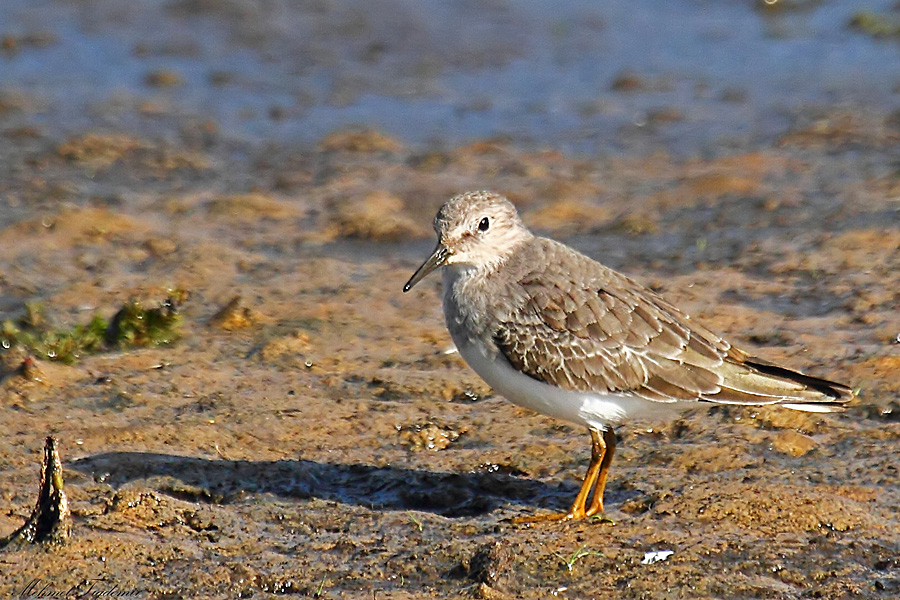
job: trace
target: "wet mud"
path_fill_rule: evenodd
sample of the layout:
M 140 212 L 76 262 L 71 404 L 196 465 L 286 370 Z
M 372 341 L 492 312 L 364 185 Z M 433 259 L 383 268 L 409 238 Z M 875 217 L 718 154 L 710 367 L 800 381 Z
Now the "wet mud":
M 616 126 L 613 140 L 623 151 L 579 154 L 507 135 L 422 142 L 371 127 L 342 125 L 312 141 L 250 142 L 159 100 L 106 98 L 120 108 L 104 122 L 69 121 L 51 94 L 6 92 L 0 105 L 0 155 L 8 168 L 0 189 L 0 316 L 13 324 L 69 333 L 98 315 L 108 322 L 128 303 L 160 307 L 175 289 L 183 291 L 176 336 L 138 347 L 104 347 L 82 352 L 67 365 L 13 343 L 3 349 L 0 376 L 0 538 L 20 528 L 35 507 L 44 439 L 57 438 L 72 528 L 65 543 L 16 545 L 0 552 L 0 597 L 112 592 L 143 598 L 266 598 L 280 596 L 366 598 L 897 598 L 900 594 L 900 128 L 888 94 L 869 104 L 823 101 L 782 112 L 771 132 L 733 144 L 707 131 L 702 153 L 672 148 L 673 129 L 692 124 L 697 105 L 688 99 L 684 118 L 658 112 L 652 127 Z M 715 407 L 669 420 L 623 426 L 607 489 L 606 519 L 516 526 L 511 518 L 569 506 L 589 458 L 589 436 L 577 427 L 528 412 L 494 395 L 454 353 L 440 313 L 440 279 L 432 276 L 406 295 L 401 286 L 431 249 L 433 212 L 451 194 L 482 187 L 505 193 L 518 205 L 526 224 L 635 277 L 747 351 L 857 388 L 859 397 L 845 413 L 820 415 L 766 408 Z M 168 3 L 165 18 L 185 21 L 212 10 L 246 21 L 228 42 L 264 50 L 285 37 L 264 38 L 270 19 L 254 21 L 244 4 Z M 641 69 L 604 93 L 643 98 L 659 93 L 659 75 Z M 159 73 L 138 80 L 152 95 L 191 84 Z M 478 71 L 515 57 L 488 51 L 452 68 Z M 68 31 L 21 46 L 20 55 L 65 43 Z M 101 37 L 118 18 L 127 34 L 134 26 L 125 10 L 97 21 Z M 345 23 L 345 35 L 382 35 L 375 29 Z M 138 58 L 163 51 L 152 41 L 133 49 Z M 19 41 L 42 30 L 23 26 Z

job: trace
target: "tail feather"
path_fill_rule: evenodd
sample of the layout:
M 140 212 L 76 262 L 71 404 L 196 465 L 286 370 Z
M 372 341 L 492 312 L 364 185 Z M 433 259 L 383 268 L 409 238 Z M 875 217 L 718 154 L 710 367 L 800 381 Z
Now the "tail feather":
M 839 404 L 849 402 L 853 397 L 853 390 L 845 385 L 824 379 L 806 375 L 768 362 L 754 357 L 746 360 L 744 364 L 753 368 L 761 373 L 799 383 L 832 399 L 820 399 L 809 404 Z
M 777 405 L 781 407 L 804 412 L 817 413 L 828 413 L 841 412 L 845 410 L 844 404 L 838 402 L 822 403 L 808 402 L 810 403 L 781 403 Z
M 803 374 L 754 357 L 747 357 L 740 361 L 731 362 L 730 368 L 721 369 L 723 376 L 718 392 L 701 395 L 701 400 L 714 403 L 744 405 L 776 405 L 795 410 L 818 413 L 839 412 L 843 410 L 844 405 L 854 397 L 853 392 L 848 386 L 835 382 Z

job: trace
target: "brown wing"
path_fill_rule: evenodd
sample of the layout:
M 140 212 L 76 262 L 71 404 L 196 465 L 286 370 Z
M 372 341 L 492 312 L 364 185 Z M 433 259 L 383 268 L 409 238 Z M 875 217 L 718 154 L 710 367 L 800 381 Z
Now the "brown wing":
M 582 256 L 591 263 L 582 265 L 595 271 L 595 275 L 582 284 L 565 272 L 548 273 L 549 269 L 520 278 L 518 284 L 523 304 L 501 321 L 495 339 L 501 351 L 515 368 L 534 378 L 567 389 L 587 391 L 629 393 L 655 401 L 690 400 L 745 404 L 796 403 L 842 403 L 852 396 L 846 386 L 807 376 L 752 358 L 709 330 L 698 325 L 663 299 L 624 276 Z

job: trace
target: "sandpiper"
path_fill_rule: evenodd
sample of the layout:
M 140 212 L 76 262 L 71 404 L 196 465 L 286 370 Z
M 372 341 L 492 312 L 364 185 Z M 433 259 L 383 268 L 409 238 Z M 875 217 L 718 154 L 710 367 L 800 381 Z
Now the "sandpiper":
M 837 412 L 853 395 L 848 386 L 803 374 L 749 355 L 694 321 L 670 303 L 633 280 L 560 243 L 533 235 L 522 223 L 514 206 L 503 196 L 483 190 L 455 196 L 441 207 L 433 223 L 439 240 L 434 251 L 403 287 L 405 293 L 432 271 L 443 266 L 443 308 L 447 326 L 461 356 L 476 373 L 497 392 L 521 407 L 588 427 L 592 441 L 592 457 L 582 485 L 569 511 L 526 520 L 564 520 L 584 518 L 603 512 L 603 494 L 616 443 L 613 427 L 633 418 L 664 418 L 678 409 L 704 404 L 773 405 L 814 412 Z

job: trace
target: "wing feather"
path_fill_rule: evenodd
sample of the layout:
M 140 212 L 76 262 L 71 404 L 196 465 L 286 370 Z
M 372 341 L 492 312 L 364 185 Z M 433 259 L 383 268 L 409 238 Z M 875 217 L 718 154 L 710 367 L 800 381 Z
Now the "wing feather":
M 516 288 L 511 296 L 525 299 L 498 320 L 494 341 L 513 366 L 536 379 L 566 389 L 604 393 L 625 393 L 656 401 L 702 401 L 745 404 L 764 404 L 786 402 L 843 403 L 853 395 L 846 386 L 808 376 L 751 357 L 709 330 L 697 324 L 659 296 L 630 279 L 579 254 L 575 255 L 578 264 L 565 269 L 553 259 L 564 252 L 553 242 L 544 239 L 547 262 L 532 268 L 514 283 Z M 572 253 L 565 249 L 566 261 L 572 261 Z

